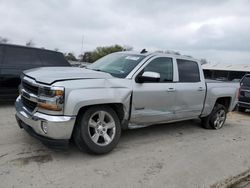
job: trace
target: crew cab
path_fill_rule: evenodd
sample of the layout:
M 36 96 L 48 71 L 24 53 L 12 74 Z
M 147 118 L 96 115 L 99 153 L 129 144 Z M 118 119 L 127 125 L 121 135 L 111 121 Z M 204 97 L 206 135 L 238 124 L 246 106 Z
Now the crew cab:
M 106 153 L 110 151 L 117 145 L 123 129 L 144 127 L 155 124 L 160 124 L 199 118 L 203 127 L 209 129 L 219 129 L 224 125 L 228 112 L 233 110 L 237 102 L 239 84 L 229 82 L 205 81 L 202 69 L 199 61 L 190 57 L 163 53 L 150 53 L 143 51 L 141 53 L 133 52 L 119 52 L 108 55 L 98 60 L 85 68 L 78 68 L 72 67 L 68 68 L 58 67 L 41 68 L 33 69 L 24 72 L 21 79 L 20 94 L 16 101 L 16 118 L 20 127 L 25 129 L 30 134 L 50 147 L 66 147 L 70 139 L 74 140 L 79 149 L 98 154 Z

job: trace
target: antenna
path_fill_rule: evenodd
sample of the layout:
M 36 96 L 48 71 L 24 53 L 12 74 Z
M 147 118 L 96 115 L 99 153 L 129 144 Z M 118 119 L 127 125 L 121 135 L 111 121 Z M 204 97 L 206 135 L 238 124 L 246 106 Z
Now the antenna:
M 80 52 L 82 56 L 83 54 L 83 45 L 84 35 L 82 35 L 81 48 L 81 52 Z

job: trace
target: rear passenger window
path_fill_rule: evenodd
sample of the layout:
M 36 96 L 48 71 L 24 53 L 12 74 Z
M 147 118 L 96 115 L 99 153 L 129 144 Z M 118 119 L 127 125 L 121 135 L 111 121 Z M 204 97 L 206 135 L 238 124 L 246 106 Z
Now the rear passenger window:
M 149 71 L 156 72 L 160 74 L 160 82 L 169 82 L 173 81 L 173 63 L 172 58 L 164 57 L 160 57 L 153 60 L 144 68 L 144 72 Z
M 31 67 L 34 67 L 41 66 L 41 62 L 39 58 L 38 57 L 37 51 L 33 49 L 18 47 L 5 47 L 6 52 L 5 55 L 4 60 L 4 64 L 12 66 L 19 65 L 31 65 Z
M 199 82 L 200 80 L 199 68 L 197 63 L 193 61 L 185 60 L 181 59 L 177 59 L 177 62 L 179 74 L 179 81 L 182 82 Z

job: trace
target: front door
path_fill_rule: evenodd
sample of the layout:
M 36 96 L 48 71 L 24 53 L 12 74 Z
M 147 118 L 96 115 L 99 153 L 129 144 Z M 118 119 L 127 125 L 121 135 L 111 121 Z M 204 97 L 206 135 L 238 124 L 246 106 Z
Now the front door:
M 160 74 L 160 81 L 158 82 L 137 83 L 135 78 L 133 85 L 132 107 L 131 122 L 132 124 L 141 125 L 145 125 L 161 123 L 170 121 L 174 118 L 175 95 L 175 84 L 173 83 L 174 73 L 173 59 L 168 57 L 156 57 L 152 59 L 152 60 L 142 67 L 137 76 L 142 74 L 142 73 L 147 71 L 156 72 Z

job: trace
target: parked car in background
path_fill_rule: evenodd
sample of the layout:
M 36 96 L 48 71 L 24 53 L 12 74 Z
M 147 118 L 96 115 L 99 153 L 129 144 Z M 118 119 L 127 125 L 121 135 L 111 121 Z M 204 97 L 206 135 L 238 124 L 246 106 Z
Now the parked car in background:
M 99 154 L 111 151 L 117 144 L 120 138 L 122 129 L 135 128 L 156 124 L 187 120 L 197 118 L 201 118 L 203 127 L 209 129 L 220 129 L 224 124 L 226 120 L 227 112 L 232 111 L 237 103 L 237 96 L 239 87 L 239 83 L 212 81 L 205 81 L 202 69 L 199 61 L 190 57 L 160 53 L 153 53 L 119 52 L 105 56 L 86 68 L 42 68 L 25 71 L 22 79 L 22 83 L 20 87 L 20 95 L 16 101 L 16 116 L 19 126 L 24 129 L 30 134 L 44 143 L 49 146 L 64 147 L 72 137 L 76 144 L 81 150 L 85 149 L 89 152 Z
M 240 85 L 239 96 L 238 109 L 240 112 L 245 112 L 246 109 L 250 109 L 250 74 L 245 75 L 242 79 L 241 78 Z
M 54 51 L 36 48 L 23 46 L 14 45 L 6 44 L 0 44 L 0 101 L 12 100 L 17 97 L 18 93 L 18 87 L 20 83 L 20 76 L 23 71 L 28 69 L 40 67 L 63 66 L 71 66 L 64 57 L 62 53 Z

